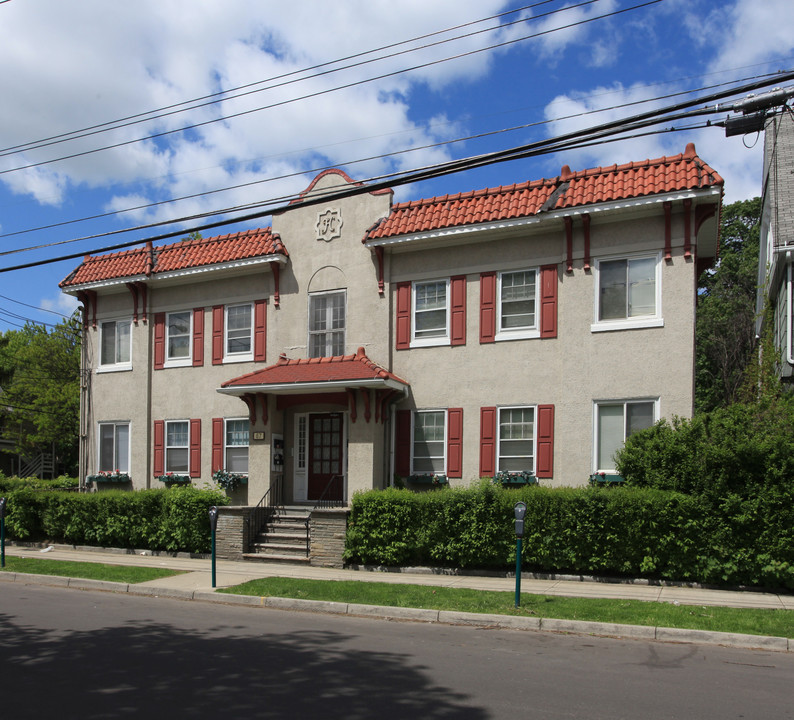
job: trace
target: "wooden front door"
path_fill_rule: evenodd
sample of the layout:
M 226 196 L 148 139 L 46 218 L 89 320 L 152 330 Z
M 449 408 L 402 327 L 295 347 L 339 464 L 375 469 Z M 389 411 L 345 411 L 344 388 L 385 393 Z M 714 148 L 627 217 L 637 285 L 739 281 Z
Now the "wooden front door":
M 318 500 L 328 486 L 323 499 L 328 500 L 342 501 L 344 489 L 343 464 L 343 415 L 339 413 L 327 413 L 325 414 L 310 414 L 309 419 L 309 456 L 308 479 L 308 500 Z

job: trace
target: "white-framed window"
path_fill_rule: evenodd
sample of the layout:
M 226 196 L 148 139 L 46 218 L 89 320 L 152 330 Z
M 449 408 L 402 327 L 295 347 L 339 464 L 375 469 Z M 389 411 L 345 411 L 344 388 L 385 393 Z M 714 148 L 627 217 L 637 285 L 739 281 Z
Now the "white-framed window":
M 127 319 L 102 322 L 100 326 L 100 368 L 104 369 L 119 370 L 131 369 L 131 321 Z
M 415 282 L 412 286 L 412 346 L 426 346 L 449 344 L 450 286 L 449 279 L 425 282 Z
M 192 334 L 193 312 L 188 310 L 168 313 L 166 317 L 166 364 L 170 366 L 187 365 L 191 363 L 192 351 Z
M 189 474 L 189 463 L 189 421 L 185 420 L 165 421 L 165 472 L 170 472 L 182 474 Z
M 254 310 L 252 302 L 238 305 L 226 305 L 225 310 L 225 360 L 253 360 L 253 332 Z
M 446 459 L 447 433 L 446 428 L 447 414 L 446 410 L 422 410 L 413 412 L 412 421 L 412 445 L 411 474 L 418 475 L 446 475 Z
M 535 443 L 536 436 L 535 429 L 536 410 L 534 406 L 519 406 L 498 408 L 498 427 L 497 472 L 524 472 L 534 473 L 536 452 Z
M 612 401 L 595 402 L 594 414 L 595 437 L 594 446 L 594 469 L 598 472 L 610 472 L 615 470 L 614 454 L 623 446 L 625 441 L 632 433 L 652 426 L 658 420 L 658 399 L 644 399 L 642 400 Z
M 250 424 L 248 419 L 225 419 L 224 452 L 225 468 L 227 472 L 247 474 L 249 466 L 249 430 Z
M 97 468 L 98 472 L 115 472 L 128 473 L 130 468 L 129 464 L 130 452 L 130 422 L 108 422 L 98 424 L 99 439 L 98 448 L 98 463 Z
M 537 322 L 537 288 L 538 276 L 536 268 L 516 271 L 502 272 L 498 274 L 497 299 L 497 309 L 498 325 L 495 340 L 538 337 L 539 333 Z
M 309 296 L 309 337 L 308 341 L 309 349 L 309 357 L 313 358 L 343 355 L 345 346 L 346 302 L 346 291 L 339 291 L 313 294 Z
M 595 321 L 590 329 L 594 331 L 662 326 L 661 301 L 661 252 L 653 255 L 642 255 L 611 259 L 597 259 L 595 265 L 596 269 L 595 278 L 596 297 L 595 302 Z

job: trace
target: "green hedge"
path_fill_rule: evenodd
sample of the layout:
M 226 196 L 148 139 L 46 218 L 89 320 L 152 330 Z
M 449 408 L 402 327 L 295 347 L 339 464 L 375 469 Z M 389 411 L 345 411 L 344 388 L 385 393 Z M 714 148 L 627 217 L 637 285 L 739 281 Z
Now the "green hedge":
M 395 489 L 358 494 L 354 497 L 347 535 L 345 560 L 355 563 L 382 565 L 425 565 L 508 570 L 515 566 L 514 504 L 520 500 L 527 504 L 522 559 L 523 568 L 534 571 L 643 577 L 720 584 L 794 588 L 794 510 L 782 496 L 770 505 L 769 498 L 744 500 L 732 497 L 713 509 L 705 498 L 652 489 L 554 488 L 533 487 L 514 490 L 484 484 L 468 489 L 447 489 L 421 494 Z
M 7 493 L 6 530 L 8 537 L 20 540 L 44 540 L 69 544 L 203 553 L 210 551 L 211 539 L 208 510 L 212 505 L 226 505 L 230 500 L 221 492 L 188 488 L 159 489 L 134 492 L 113 490 L 99 493 L 40 492 L 25 488 Z
M 36 477 L 23 478 L 15 477 L 7 477 L 0 471 L 0 494 L 4 495 L 15 490 L 26 488 L 41 490 L 70 489 L 75 489 L 79 487 L 79 480 L 73 477 L 63 476 L 50 480 L 40 479 Z

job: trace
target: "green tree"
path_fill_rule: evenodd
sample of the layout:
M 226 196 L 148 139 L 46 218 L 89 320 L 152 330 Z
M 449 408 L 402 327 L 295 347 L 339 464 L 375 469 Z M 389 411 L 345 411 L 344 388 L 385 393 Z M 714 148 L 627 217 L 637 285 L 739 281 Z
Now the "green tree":
M 77 474 L 79 434 L 80 350 L 81 323 L 76 312 L 71 318 L 63 321 L 50 329 L 34 323 L 27 323 L 22 330 L 9 330 L 0 337 L 0 387 L 2 391 L 0 405 L 0 425 L 4 437 L 14 442 L 14 452 L 28 458 L 55 448 L 56 462 L 62 472 L 69 474 Z
M 761 202 L 760 197 L 749 200 L 736 202 L 723 208 L 720 243 L 720 259 L 716 269 L 704 272 L 700 279 L 696 324 L 695 411 L 701 412 L 727 406 L 739 400 L 742 394 L 747 367 L 754 355 L 755 339 L 755 319 Z

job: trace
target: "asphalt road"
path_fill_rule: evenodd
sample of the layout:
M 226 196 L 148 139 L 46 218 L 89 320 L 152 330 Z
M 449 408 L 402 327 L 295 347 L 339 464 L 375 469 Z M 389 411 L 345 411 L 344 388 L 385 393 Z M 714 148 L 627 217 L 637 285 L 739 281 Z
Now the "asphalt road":
M 109 718 L 345 718 L 367 720 L 459 718 L 463 719 L 584 718 L 590 719 L 733 718 L 794 718 L 794 655 L 693 645 L 682 645 L 399 622 L 310 614 L 6 583 L 0 587 L 0 717 Z

